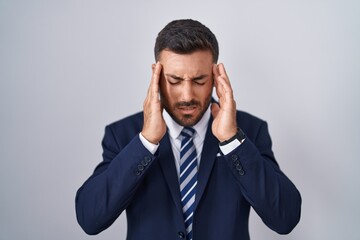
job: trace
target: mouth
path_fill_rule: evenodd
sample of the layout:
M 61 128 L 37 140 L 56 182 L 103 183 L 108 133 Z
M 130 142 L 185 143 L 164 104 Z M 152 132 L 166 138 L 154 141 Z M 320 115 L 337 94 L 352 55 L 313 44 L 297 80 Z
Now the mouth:
M 193 105 L 189 106 L 179 106 L 178 109 L 182 114 L 186 115 L 190 115 L 194 114 L 197 109 L 197 106 L 196 105 Z

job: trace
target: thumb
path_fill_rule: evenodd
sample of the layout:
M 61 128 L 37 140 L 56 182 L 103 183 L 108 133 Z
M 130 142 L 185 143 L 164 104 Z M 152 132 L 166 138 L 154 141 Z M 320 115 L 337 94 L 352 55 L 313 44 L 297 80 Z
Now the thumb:
M 215 119 L 219 112 L 220 108 L 219 104 L 215 102 L 214 101 L 211 105 L 211 112 L 214 119 Z

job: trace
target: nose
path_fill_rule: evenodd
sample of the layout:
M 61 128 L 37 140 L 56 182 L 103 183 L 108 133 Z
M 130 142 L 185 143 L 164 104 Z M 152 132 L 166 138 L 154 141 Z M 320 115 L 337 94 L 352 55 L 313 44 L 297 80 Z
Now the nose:
M 193 90 L 192 81 L 190 80 L 185 80 L 184 79 L 183 84 L 181 91 L 182 97 L 182 101 L 189 101 L 193 100 L 194 95 L 193 94 Z

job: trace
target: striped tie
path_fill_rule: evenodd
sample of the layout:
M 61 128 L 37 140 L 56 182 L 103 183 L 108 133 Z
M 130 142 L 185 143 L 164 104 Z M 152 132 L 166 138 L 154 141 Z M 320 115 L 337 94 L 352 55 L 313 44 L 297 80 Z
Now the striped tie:
M 181 131 L 182 139 L 180 153 L 180 186 L 182 207 L 187 235 L 187 240 L 192 240 L 193 233 L 192 231 L 193 215 L 195 198 L 197 181 L 197 156 L 195 147 L 193 143 L 192 137 L 195 131 L 195 130 L 191 128 L 186 127 Z

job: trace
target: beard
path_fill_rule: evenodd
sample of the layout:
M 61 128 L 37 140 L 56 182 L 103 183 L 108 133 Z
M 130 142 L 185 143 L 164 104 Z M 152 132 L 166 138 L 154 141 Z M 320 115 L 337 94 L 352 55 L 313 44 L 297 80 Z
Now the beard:
M 205 113 L 209 106 L 211 101 L 211 94 L 208 95 L 203 104 L 199 101 L 195 100 L 187 101 L 176 102 L 176 103 L 170 106 L 169 102 L 167 100 L 164 96 L 161 96 L 161 102 L 164 109 L 165 109 L 175 122 L 182 126 L 187 127 L 191 127 L 197 124 L 201 119 Z M 178 111 L 182 109 L 183 108 L 193 108 L 197 110 L 195 113 L 191 114 L 183 114 Z

